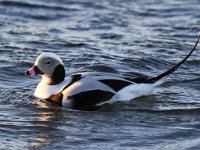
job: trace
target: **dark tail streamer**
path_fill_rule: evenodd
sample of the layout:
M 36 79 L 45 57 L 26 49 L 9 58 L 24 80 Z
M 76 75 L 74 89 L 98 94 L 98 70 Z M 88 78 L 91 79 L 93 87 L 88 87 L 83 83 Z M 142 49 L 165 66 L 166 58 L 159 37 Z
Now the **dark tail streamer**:
M 200 34 L 199 32 L 197 40 L 193 48 L 190 52 L 184 59 L 174 66 L 168 70 L 161 74 L 155 77 L 148 79 L 147 79 L 145 83 L 153 83 L 161 79 L 170 75 L 175 71 L 189 58 L 196 48 L 198 44 L 200 38 Z

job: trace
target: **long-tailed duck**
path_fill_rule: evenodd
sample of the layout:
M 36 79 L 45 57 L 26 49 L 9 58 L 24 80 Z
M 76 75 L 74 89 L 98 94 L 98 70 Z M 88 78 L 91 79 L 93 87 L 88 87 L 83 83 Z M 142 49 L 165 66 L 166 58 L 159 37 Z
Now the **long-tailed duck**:
M 151 78 L 134 78 L 132 79 L 124 78 L 116 74 L 109 73 L 91 72 L 76 73 L 65 77 L 65 70 L 63 64 L 63 62 L 59 56 L 53 53 L 47 52 L 41 54 L 37 58 L 32 68 L 25 72 L 27 75 L 32 76 L 38 75 L 42 76 L 42 81 L 38 84 L 34 94 L 35 97 L 45 100 L 70 109 L 87 110 L 94 110 L 100 106 L 106 103 L 111 103 L 115 101 L 130 100 L 136 97 L 149 94 L 153 90 L 155 86 L 159 85 L 159 81 L 165 77 L 171 74 L 182 64 L 188 59 L 195 49 L 199 41 L 200 36 L 199 35 L 195 45 L 188 55 L 181 61 L 173 67 L 161 74 L 155 77 Z

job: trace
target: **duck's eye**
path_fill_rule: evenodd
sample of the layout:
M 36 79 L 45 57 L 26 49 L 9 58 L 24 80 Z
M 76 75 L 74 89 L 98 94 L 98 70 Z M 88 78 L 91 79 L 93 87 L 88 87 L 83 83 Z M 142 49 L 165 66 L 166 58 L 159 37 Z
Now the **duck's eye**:
M 52 63 L 52 61 L 51 60 L 47 60 L 46 63 L 47 65 L 51 65 Z

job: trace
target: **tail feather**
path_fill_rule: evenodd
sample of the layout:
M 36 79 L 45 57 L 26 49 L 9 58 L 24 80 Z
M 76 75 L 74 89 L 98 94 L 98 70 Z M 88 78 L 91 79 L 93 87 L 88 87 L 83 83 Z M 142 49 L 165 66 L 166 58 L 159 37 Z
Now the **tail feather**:
M 174 66 L 163 73 L 162 73 L 159 75 L 155 77 L 148 79 L 145 80 L 145 83 L 154 83 L 159 80 L 165 77 L 169 76 L 175 71 L 189 58 L 196 48 L 198 44 L 200 38 L 200 34 L 198 34 L 198 37 L 196 42 L 193 48 L 190 52 L 184 59 Z

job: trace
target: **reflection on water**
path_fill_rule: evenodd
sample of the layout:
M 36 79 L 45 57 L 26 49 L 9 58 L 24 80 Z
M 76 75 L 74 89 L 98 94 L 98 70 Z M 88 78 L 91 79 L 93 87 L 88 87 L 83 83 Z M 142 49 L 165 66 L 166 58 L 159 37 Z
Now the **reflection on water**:
M 35 131 L 34 132 L 35 134 L 33 138 L 31 143 L 30 148 L 33 147 L 38 149 L 49 145 L 55 142 L 61 138 L 63 138 L 66 136 L 61 132 L 60 131 L 58 136 L 57 132 L 59 131 L 59 127 L 60 123 L 58 122 L 63 122 L 64 120 L 66 121 L 63 115 L 62 109 L 58 108 L 51 108 L 46 105 L 43 104 L 46 104 L 38 101 L 37 104 L 39 104 L 38 108 L 36 110 L 35 117 L 36 119 L 33 123 L 35 127 L 33 127 Z
M 51 144 L 53 141 L 52 136 L 54 136 L 49 133 L 51 133 L 51 129 L 50 132 L 48 129 L 48 132 L 43 131 L 45 132 L 41 134 L 37 134 L 37 135 L 33 140 L 33 144 L 31 145 L 35 148 L 39 148 L 44 146 L 47 145 Z M 51 121 L 53 114 L 52 112 L 42 112 L 38 114 L 38 122 L 35 124 L 38 126 L 42 126 L 42 127 L 50 129 L 51 128 L 47 122 Z M 52 130 L 55 130 L 56 126 L 55 128 L 54 126 Z

